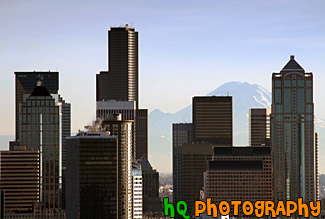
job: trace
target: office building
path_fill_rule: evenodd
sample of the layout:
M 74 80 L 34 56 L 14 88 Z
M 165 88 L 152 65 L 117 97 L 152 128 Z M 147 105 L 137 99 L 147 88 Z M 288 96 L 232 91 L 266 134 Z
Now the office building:
M 271 139 L 273 159 L 273 188 L 275 200 L 296 200 L 301 196 L 305 202 L 315 201 L 317 197 L 317 180 L 318 182 L 316 153 L 317 151 L 315 143 L 314 122 L 313 85 L 313 73 L 308 73 L 298 64 L 292 55 L 289 61 L 279 73 L 273 73 L 272 78 L 272 103 L 271 126 Z
M 34 205 L 40 201 L 40 168 L 40 155 L 38 150 L 30 151 L 27 150 L 26 146 L 10 146 L 10 150 L 6 151 L 0 151 L 0 190 L 5 192 L 4 205 L 6 214 L 27 213 L 33 214 Z
M 62 162 L 63 153 L 62 146 L 65 145 L 65 137 L 70 136 L 70 115 L 65 115 L 65 113 L 70 113 L 70 105 L 65 102 L 59 94 L 51 94 L 40 80 L 34 89 L 31 94 L 23 94 L 23 101 L 19 104 L 20 110 L 21 108 L 19 119 L 19 141 L 20 145 L 26 145 L 28 150 L 40 151 L 40 196 L 41 208 L 46 209 L 43 213 L 47 215 L 53 212 L 57 212 L 62 208 L 63 208 L 61 200 L 62 184 Z
M 252 147 L 228 147 L 230 146 L 222 147 L 213 147 L 213 159 L 208 162 L 208 168 L 205 177 L 205 183 L 204 187 L 205 197 L 211 198 L 213 203 L 219 203 L 222 201 L 226 201 L 230 202 L 236 200 L 244 201 L 248 200 L 252 202 L 261 200 L 265 201 L 272 200 L 272 173 L 271 152 L 271 148 L 266 146 Z M 241 210 L 239 215 L 244 216 Z
M 109 113 L 121 113 L 123 120 L 134 120 L 133 135 L 133 156 L 134 160 L 144 159 L 148 159 L 148 109 L 139 109 L 138 84 L 138 33 L 134 29 L 126 25 L 123 27 L 112 27 L 108 34 L 108 71 L 103 71 L 96 75 L 96 82 L 97 118 L 105 120 Z
M 142 205 L 142 200 L 143 194 L 142 196 L 143 191 L 142 187 L 143 185 L 142 180 L 142 176 L 141 165 L 138 163 L 133 163 L 132 166 L 132 174 L 133 192 L 133 219 L 142 219 L 142 214 L 143 210 Z
M 213 144 L 194 143 L 192 144 L 184 144 L 180 146 L 181 160 L 182 165 L 181 169 L 180 178 L 181 178 L 180 183 L 178 187 L 179 188 L 178 195 L 178 199 L 184 201 L 188 204 L 188 211 L 189 215 L 194 215 L 194 204 L 196 200 L 200 200 L 200 193 L 204 185 L 204 173 L 207 169 L 208 161 L 212 159 L 213 153 Z
M 143 191 L 143 209 L 144 215 L 142 216 L 150 215 L 162 211 L 162 203 L 159 197 L 159 174 L 151 165 L 148 160 L 140 160 L 139 163 L 141 166 L 142 173 Z
M 193 97 L 193 105 L 192 103 L 193 111 L 193 120 L 192 118 L 193 126 L 193 142 L 207 142 L 219 145 L 232 145 L 233 139 L 232 128 L 233 130 L 232 115 L 232 96 L 204 96 L 202 97 Z
M 108 32 L 108 71 L 103 71 L 96 75 L 96 100 L 99 101 L 107 100 L 130 101 L 136 101 L 137 107 L 138 109 L 138 33 L 132 28 L 127 25 L 124 27 L 113 27 Z
M 250 109 L 249 116 L 249 145 L 252 146 L 259 146 L 263 145 L 266 146 L 270 146 L 270 117 L 271 109 L 261 108 L 252 108 L 254 109 Z
M 128 120 L 122 120 L 121 114 L 114 114 L 107 120 L 102 122 L 102 128 L 110 133 L 110 135 L 118 137 L 118 195 L 118 218 L 126 218 L 130 219 L 132 216 L 132 154 L 132 121 Z
M 173 131 L 172 129 L 173 137 L 173 202 L 176 203 L 180 200 L 179 198 L 179 194 L 181 182 L 182 165 L 181 160 L 181 155 L 180 151 L 181 147 L 183 144 L 187 144 L 192 142 L 192 123 L 181 123 L 177 124 L 173 124 Z
M 66 219 L 72 219 L 111 218 L 127 218 L 125 217 L 118 217 L 119 205 L 119 198 L 118 191 L 120 188 L 119 183 L 118 158 L 118 138 L 115 136 L 108 136 L 109 132 L 87 132 L 85 133 L 80 133 L 76 136 L 70 137 L 67 138 L 67 161 L 66 180 L 67 184 L 66 191 Z
M 44 86 L 46 86 L 48 90 L 51 94 L 57 94 L 59 89 L 59 73 L 57 72 L 37 72 L 33 71 L 35 72 L 15 72 L 15 97 L 16 105 L 15 103 L 16 113 L 16 141 L 19 141 L 19 118 L 21 111 L 19 107 L 22 102 L 23 102 L 23 98 L 24 94 L 31 94 L 31 93 L 34 89 L 38 81 L 43 81 Z
M 96 118 L 101 120 L 102 121 L 108 120 L 110 115 L 117 113 L 121 114 L 123 120 L 135 120 L 136 114 L 135 116 L 136 106 L 136 102 L 134 101 L 121 101 L 111 100 L 107 100 L 105 101 L 97 101 L 96 104 Z
M 134 151 L 134 156 L 136 160 L 140 160 L 143 159 L 148 160 L 148 109 L 139 109 L 137 110 L 136 111 L 136 130 L 135 128 L 136 136 L 136 142 Z

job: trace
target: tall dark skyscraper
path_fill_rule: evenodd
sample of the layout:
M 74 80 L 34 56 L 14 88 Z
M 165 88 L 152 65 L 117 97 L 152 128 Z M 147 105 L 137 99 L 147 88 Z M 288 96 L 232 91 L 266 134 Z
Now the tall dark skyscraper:
M 232 112 L 232 96 L 204 96 L 202 97 L 193 97 L 193 105 L 192 103 L 193 111 L 193 120 L 192 118 L 193 126 L 193 138 L 194 142 L 206 142 L 213 143 L 219 145 L 232 145 L 233 137 L 232 131 L 233 127 Z
M 182 167 L 182 159 L 181 148 L 183 144 L 187 144 L 192 142 L 192 123 L 179 123 L 177 124 L 173 124 L 173 131 L 172 129 L 173 135 L 173 202 L 176 203 L 180 200 L 179 198 L 179 194 L 181 190 L 181 185 L 182 185 L 181 181 Z
M 118 217 L 118 213 L 119 207 L 118 202 L 119 198 L 118 193 L 119 184 L 118 181 L 119 177 L 118 164 L 118 140 L 116 136 L 106 136 L 104 132 L 80 133 L 76 136 L 72 137 L 68 137 L 67 160 L 67 186 L 66 195 L 67 204 L 66 213 L 67 219 L 74 219 L 81 218 L 85 219 L 98 218 L 123 218 L 120 216 Z
M 130 28 L 127 24 L 125 27 L 113 27 L 108 33 L 108 71 L 99 72 L 101 73 L 96 76 L 96 86 L 97 84 L 96 97 L 97 101 L 109 100 L 136 101 L 137 107 L 138 109 L 138 32 L 136 32 L 134 28 Z
M 317 173 L 318 165 L 316 157 L 317 153 L 317 145 L 314 138 L 314 114 L 313 91 L 313 73 L 306 73 L 304 69 L 295 61 L 294 56 L 291 56 L 289 61 L 279 73 L 273 73 L 272 78 L 272 103 L 271 126 L 271 139 L 273 159 L 273 187 L 274 196 L 275 200 L 296 200 L 300 197 L 304 198 L 304 202 L 315 201 L 317 197 L 318 185 L 318 175 Z
M 69 136 L 71 131 L 70 120 L 70 104 L 65 102 L 62 97 L 58 94 L 58 72 L 16 72 L 16 108 L 17 124 L 16 131 L 17 136 L 14 144 L 27 146 L 27 150 L 39 151 L 40 155 L 39 173 L 40 177 L 40 184 L 39 199 L 40 203 L 37 203 L 37 214 L 49 217 L 56 217 L 62 213 L 61 209 L 64 208 L 64 199 L 62 199 L 62 193 L 64 193 L 64 184 L 61 182 L 64 181 L 65 161 L 65 148 L 66 143 L 65 138 Z
M 148 160 L 148 109 L 139 109 L 138 82 L 138 33 L 134 29 L 126 25 L 123 27 L 113 27 L 108 32 L 108 71 L 103 71 L 96 75 L 96 82 L 97 118 L 103 120 L 107 119 L 106 116 L 113 111 L 116 113 L 122 113 L 122 120 L 134 120 L 133 131 L 133 136 L 134 140 L 133 147 L 133 158 L 138 160 L 143 159 Z M 132 100 L 135 104 L 135 107 L 132 106 Z
M 19 119 L 20 111 L 19 104 L 23 102 L 23 95 L 26 94 L 30 94 L 34 89 L 36 85 L 37 81 L 41 80 L 43 81 L 43 85 L 47 87 L 48 91 L 52 94 L 57 94 L 59 89 L 59 73 L 57 72 L 37 72 L 33 71 L 35 72 L 15 72 L 15 86 L 16 92 L 15 90 L 16 98 L 15 96 L 16 102 L 15 106 L 16 110 L 16 139 L 18 142 L 19 138 Z

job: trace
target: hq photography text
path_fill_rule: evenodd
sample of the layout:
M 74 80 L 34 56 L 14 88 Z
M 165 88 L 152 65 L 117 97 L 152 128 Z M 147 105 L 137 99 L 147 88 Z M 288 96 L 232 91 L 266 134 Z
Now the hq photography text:
M 194 214 L 197 217 L 204 213 L 209 216 L 218 217 L 218 214 L 225 216 L 232 214 L 231 216 L 237 216 L 241 213 L 247 216 L 255 215 L 257 217 L 269 216 L 273 217 L 282 216 L 291 217 L 289 216 L 297 215 L 302 216 L 308 218 L 309 216 L 318 217 L 321 212 L 321 202 L 319 201 L 314 202 L 304 203 L 302 198 L 300 198 L 296 201 L 280 201 L 276 202 L 270 201 L 257 201 L 253 202 L 249 201 L 222 201 L 218 204 L 212 203 L 211 198 L 207 198 L 206 202 L 202 201 L 195 201 L 195 210 Z M 190 215 L 188 213 L 188 204 L 184 201 L 179 201 L 174 205 L 170 203 L 168 198 L 164 198 L 164 215 L 174 218 L 176 214 L 180 215 L 185 219 L 190 219 Z

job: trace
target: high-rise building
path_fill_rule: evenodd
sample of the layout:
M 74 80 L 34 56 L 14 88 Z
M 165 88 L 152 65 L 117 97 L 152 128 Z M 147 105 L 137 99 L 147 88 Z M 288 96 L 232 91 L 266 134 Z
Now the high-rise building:
M 28 151 L 25 146 L 10 146 L 10 150 L 6 151 L 0 151 L 0 190 L 5 191 L 5 197 L 4 202 L 5 210 L 6 214 L 27 213 L 33 214 L 34 209 L 34 205 L 40 201 L 40 168 L 39 170 L 40 162 L 40 155 L 38 150 Z
M 97 118 L 104 120 L 107 115 L 108 111 L 115 111 L 112 113 L 121 113 L 123 120 L 134 120 L 133 135 L 134 136 L 133 143 L 133 157 L 135 160 L 144 159 L 148 159 L 148 109 L 139 109 L 138 84 L 138 33 L 132 28 L 127 25 L 123 27 L 112 27 L 108 34 L 108 71 L 103 71 L 96 75 L 96 82 Z M 134 106 L 130 102 L 134 101 Z
M 142 175 L 143 189 L 143 210 L 144 214 L 143 216 L 149 215 L 152 213 L 161 212 L 162 210 L 162 204 L 159 197 L 159 174 L 151 165 L 148 160 L 140 160 L 139 163 L 141 166 Z
M 222 147 L 213 147 L 213 160 L 208 161 L 208 169 L 205 176 L 205 183 L 204 187 L 205 197 L 211 198 L 213 203 L 219 203 L 222 201 L 229 201 L 238 200 L 243 201 L 248 200 L 252 202 L 261 200 L 265 201 L 272 200 L 272 173 L 271 152 L 271 148 L 266 146 L 252 147 L 228 147 L 230 146 Z M 242 212 L 240 208 L 240 215 L 243 216 Z
M 110 135 L 118 137 L 118 195 L 118 218 L 127 219 L 132 219 L 132 157 L 132 121 L 128 120 L 122 120 L 121 114 L 114 114 L 107 120 L 102 122 L 102 126 L 104 130 L 110 132 Z
M 97 75 L 96 76 L 96 101 L 110 100 L 135 101 L 138 109 L 138 33 L 132 28 L 127 25 L 124 27 L 112 27 L 108 34 L 108 71 L 104 71 Z
M 142 214 L 143 210 L 142 205 L 143 193 L 143 189 L 141 165 L 138 163 L 133 163 L 132 166 L 132 173 L 133 193 L 133 219 L 142 219 Z
M 34 89 L 37 82 L 41 80 L 51 94 L 57 94 L 59 89 L 59 76 L 58 72 L 37 72 L 33 71 L 35 72 L 15 72 L 15 95 L 16 102 L 15 106 L 16 110 L 16 141 L 19 141 L 19 118 L 21 111 L 22 110 L 18 107 L 21 105 L 19 104 L 23 102 L 23 95 L 26 94 L 30 94 Z
M 135 160 L 139 160 L 143 159 L 148 160 L 148 109 L 139 109 L 137 110 L 136 111 L 136 129 L 135 127 L 136 141 L 134 154 Z
M 173 124 L 173 131 L 172 129 L 173 137 L 173 202 L 176 203 L 180 200 L 179 197 L 180 186 L 181 184 L 182 162 L 180 150 L 183 144 L 187 144 L 192 142 L 192 123 L 179 123 L 177 124 Z
M 193 138 L 194 142 L 207 142 L 220 145 L 232 145 L 233 140 L 233 136 L 232 129 L 233 131 L 232 108 L 232 96 L 203 96 L 201 97 L 193 97 L 193 105 L 192 103 L 193 111 L 193 120 L 192 118 L 193 126 Z
M 270 146 L 270 117 L 271 109 L 261 108 L 251 108 L 249 114 L 249 145 L 252 146 L 259 146 L 263 145 L 266 146 Z
M 317 150 L 314 137 L 314 114 L 313 91 L 313 73 L 306 73 L 304 69 L 297 63 L 292 55 L 289 61 L 279 73 L 273 73 L 272 78 L 272 103 L 271 126 L 271 139 L 273 159 L 273 188 L 275 200 L 296 200 L 300 197 L 303 198 L 304 202 L 315 201 L 317 197 L 317 183 L 318 179 L 316 154 Z
M 40 81 L 31 93 L 32 94 L 23 94 L 23 101 L 19 105 L 20 110 L 19 121 L 19 141 L 20 145 L 26 145 L 28 150 L 40 151 L 40 200 L 43 209 L 48 209 L 43 212 L 57 212 L 62 208 L 63 208 L 61 200 L 62 192 L 62 163 L 65 162 L 61 159 L 65 156 L 63 153 L 62 146 L 65 145 L 65 137 L 70 136 L 70 105 L 65 102 L 59 94 L 51 94 L 45 86 L 44 87 Z
M 70 137 L 67 138 L 67 161 L 66 180 L 67 184 L 66 191 L 66 219 L 73 219 L 112 218 L 127 218 L 125 217 L 118 217 L 119 207 L 118 203 L 120 198 L 118 192 L 121 188 L 119 185 L 119 174 L 124 175 L 118 171 L 119 154 L 118 156 L 118 138 L 115 136 L 108 136 L 109 132 L 87 132 L 85 133 L 80 133 L 76 136 Z
M 184 201 L 188 204 L 188 214 L 194 216 L 194 204 L 196 200 L 200 200 L 200 193 L 203 187 L 204 183 L 203 178 L 204 180 L 204 173 L 207 169 L 208 161 L 212 159 L 213 153 L 213 144 L 194 143 L 192 144 L 185 144 L 181 145 L 180 151 L 181 155 L 181 164 L 182 164 L 180 176 L 180 183 L 178 186 L 179 191 L 178 192 L 178 199 Z

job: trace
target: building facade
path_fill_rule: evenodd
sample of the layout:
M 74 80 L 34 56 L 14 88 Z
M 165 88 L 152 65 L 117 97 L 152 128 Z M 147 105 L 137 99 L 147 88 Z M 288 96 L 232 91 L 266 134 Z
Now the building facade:
M 262 146 L 260 145 L 270 146 L 270 117 L 271 109 L 261 108 L 251 108 L 249 114 L 249 145 L 252 146 Z
M 30 151 L 27 150 L 26 146 L 11 146 L 9 151 L 0 151 L 0 189 L 5 192 L 4 205 L 6 214 L 29 213 L 33 216 L 34 205 L 40 201 L 40 155 L 38 150 Z
M 291 56 L 289 61 L 279 73 L 273 73 L 272 78 L 272 103 L 271 126 L 271 139 L 273 159 L 273 188 L 275 200 L 297 200 L 297 198 L 302 197 L 304 202 L 315 201 L 317 197 L 318 185 L 317 165 L 316 155 L 317 149 L 315 144 L 314 121 L 313 84 L 313 73 L 306 73 L 304 69 L 295 61 L 294 56 Z
M 193 105 L 192 103 L 193 111 L 193 120 L 192 118 L 193 126 L 193 142 L 207 142 L 215 144 L 224 145 L 232 145 L 233 140 L 233 136 L 232 132 L 233 128 L 232 109 L 232 96 L 204 96 L 202 97 L 193 97 Z
M 26 145 L 28 150 L 39 151 L 40 155 L 40 200 L 43 209 L 53 209 L 49 212 L 56 212 L 63 208 L 62 203 L 62 147 L 65 143 L 65 137 L 70 136 L 70 115 L 65 115 L 66 112 L 70 112 L 70 105 L 65 102 L 59 94 L 51 94 L 43 84 L 39 82 L 38 86 L 35 87 L 31 94 L 25 94 L 22 101 L 19 105 L 20 110 L 19 123 L 19 145 Z
M 67 138 L 67 170 L 66 205 L 66 218 L 70 219 L 113 218 L 127 218 L 125 217 L 118 217 L 118 214 L 120 206 L 118 204 L 119 200 L 118 191 L 120 189 L 119 185 L 118 158 L 118 138 L 113 136 L 108 136 L 108 133 L 102 132 L 90 132 L 86 133 L 80 133 L 76 136 L 70 137 Z
M 158 212 L 160 213 L 162 210 L 162 202 L 160 201 L 159 194 L 159 173 L 154 169 L 152 167 L 148 160 L 140 160 L 139 163 L 141 166 L 142 173 L 143 189 L 143 211 L 144 215 L 142 216 L 154 214 Z
M 138 33 L 132 28 L 127 25 L 123 27 L 113 27 L 108 32 L 108 71 L 104 71 L 96 75 L 96 100 L 99 101 L 107 100 L 130 101 L 136 101 L 137 107 L 138 109 Z
M 133 163 L 132 166 L 132 173 L 133 193 L 133 219 L 142 219 L 142 214 L 143 210 L 142 206 L 143 190 L 142 176 L 141 165 L 138 163 Z
M 59 89 L 59 73 L 57 72 L 37 72 L 33 71 L 35 72 L 15 72 L 15 98 L 16 104 L 15 102 L 16 114 L 16 141 L 19 141 L 19 118 L 21 111 L 19 106 L 23 101 L 23 96 L 26 94 L 30 94 L 34 89 L 37 84 L 37 82 L 41 80 L 51 94 L 57 94 Z
M 252 202 L 261 200 L 265 201 L 272 200 L 272 169 L 271 148 L 266 146 L 252 147 L 218 147 L 213 148 L 213 160 L 208 162 L 208 168 L 205 177 L 205 183 L 204 187 L 205 197 L 211 198 L 213 203 L 219 203 L 222 201 L 228 201 L 228 202 L 236 200 L 244 201 L 248 200 Z M 242 211 L 240 211 L 240 215 L 243 216 Z
M 172 132 L 173 134 L 173 202 L 176 203 L 180 200 L 179 197 L 180 188 L 181 182 L 182 164 L 181 153 L 181 147 L 183 144 L 187 144 L 192 142 L 192 123 L 179 123 L 177 124 L 173 124 Z
M 132 146 L 133 142 L 132 135 L 132 121 L 128 120 L 122 120 L 121 114 L 113 114 L 113 116 L 108 120 L 102 122 L 102 126 L 104 130 L 109 132 L 110 135 L 118 137 L 118 198 L 118 218 L 123 218 L 132 219 L 132 157 Z
M 182 170 L 180 174 L 180 183 L 178 187 L 179 188 L 178 195 L 179 200 L 185 201 L 188 205 L 188 214 L 194 216 L 194 203 L 196 200 L 200 200 L 200 193 L 204 185 L 204 173 L 207 169 L 209 160 L 212 160 L 213 152 L 213 144 L 192 143 L 194 144 L 183 144 L 180 150 L 181 156 Z

